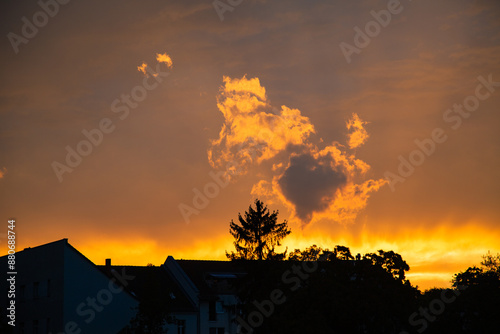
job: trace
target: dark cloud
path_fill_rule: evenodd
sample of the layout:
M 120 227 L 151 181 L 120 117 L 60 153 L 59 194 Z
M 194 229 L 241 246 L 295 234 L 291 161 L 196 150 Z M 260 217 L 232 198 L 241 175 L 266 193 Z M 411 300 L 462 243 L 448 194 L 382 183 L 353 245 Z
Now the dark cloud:
M 280 178 L 278 182 L 286 198 L 294 204 L 297 216 L 303 221 L 310 221 L 313 212 L 324 211 L 329 205 L 337 190 L 342 187 L 347 183 L 347 177 L 345 173 L 339 170 L 332 168 L 332 164 L 324 159 L 318 160 L 309 154 L 302 154 L 297 156 L 292 156 L 288 167 Z

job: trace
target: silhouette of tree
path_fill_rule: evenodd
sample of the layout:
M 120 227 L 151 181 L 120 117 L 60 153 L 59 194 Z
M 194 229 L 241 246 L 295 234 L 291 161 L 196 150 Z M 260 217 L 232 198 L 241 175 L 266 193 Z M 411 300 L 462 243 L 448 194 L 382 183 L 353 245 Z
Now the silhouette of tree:
M 471 267 L 469 267 L 466 271 L 455 274 L 452 280 L 452 286 L 456 288 L 460 286 L 470 286 L 479 284 L 479 282 L 484 273 L 483 274 L 483 269 L 475 266 Z
M 338 246 L 335 246 L 333 254 L 335 258 L 342 260 L 354 260 L 354 258 L 351 254 L 350 250 L 348 247 L 344 246 L 336 245 Z
M 234 244 L 236 252 L 226 253 L 227 257 L 232 260 L 240 259 L 253 260 L 283 260 L 286 255 L 286 251 L 283 253 L 275 253 L 275 246 L 280 246 L 281 240 L 291 233 L 286 220 L 281 223 L 277 223 L 278 210 L 270 213 L 266 206 L 260 200 L 255 199 L 255 209 L 250 205 L 248 210 L 243 217 L 239 212 L 238 217 L 239 224 L 235 223 L 231 219 L 230 228 L 230 233 L 235 239 Z
M 278 333 L 296 334 L 303 333 L 379 333 L 398 334 L 409 326 L 408 317 L 418 308 L 416 303 L 419 292 L 416 288 L 398 280 L 381 265 L 374 265 L 370 260 L 361 260 L 355 261 L 348 247 L 337 245 L 333 250 L 323 249 L 315 244 L 303 250 L 297 249 L 290 253 L 289 261 L 248 261 L 252 268 L 248 277 L 247 285 L 242 287 L 240 298 L 243 302 L 241 318 L 252 321 L 252 316 L 264 309 L 258 305 L 265 305 L 269 315 L 261 313 L 266 317 L 262 324 L 244 332 L 257 334 Z M 267 301 L 273 291 L 282 291 L 285 302 L 273 305 Z M 379 262 L 384 263 L 382 255 Z
M 330 251 L 328 248 L 324 249 L 316 245 L 312 245 L 303 251 L 296 249 L 289 255 L 288 259 L 294 261 L 316 261 L 320 260 L 323 261 L 344 260 L 354 260 L 354 258 L 351 254 L 349 247 L 339 245 L 335 246 L 334 250 Z
M 410 270 L 409 265 L 402 259 L 401 255 L 392 251 L 387 252 L 382 250 L 378 250 L 379 254 L 371 253 L 365 254 L 364 259 L 367 259 L 371 261 L 373 265 L 380 266 L 392 275 L 396 279 L 402 282 L 405 280 L 405 272 Z
M 306 248 L 303 252 L 299 249 L 295 249 L 294 251 L 290 253 L 288 259 L 292 261 L 314 261 L 318 260 L 321 254 L 328 250 L 324 250 L 316 245 L 313 245 L 308 248 Z
M 460 333 L 497 333 L 500 326 L 500 319 L 498 315 L 500 311 L 500 255 L 493 256 L 489 253 L 484 256 L 480 266 L 472 266 L 465 270 L 454 275 L 452 282 L 456 298 L 453 298 L 453 294 L 448 293 L 454 300 L 451 304 L 446 306 L 446 311 L 431 324 L 429 324 L 429 330 L 425 330 L 430 334 L 447 332 Z M 430 301 L 423 304 L 430 305 Z M 456 325 L 456 329 L 450 327 Z
M 455 287 L 464 286 L 483 285 L 487 285 L 493 282 L 496 286 L 500 281 L 500 253 L 494 256 L 489 253 L 484 255 L 481 263 L 481 267 L 473 266 L 468 268 L 466 271 L 455 274 L 452 280 L 452 285 Z
M 497 255 L 493 255 L 488 251 L 487 255 L 482 256 L 483 260 L 480 264 L 488 271 L 495 271 L 500 274 L 500 253 L 497 253 Z

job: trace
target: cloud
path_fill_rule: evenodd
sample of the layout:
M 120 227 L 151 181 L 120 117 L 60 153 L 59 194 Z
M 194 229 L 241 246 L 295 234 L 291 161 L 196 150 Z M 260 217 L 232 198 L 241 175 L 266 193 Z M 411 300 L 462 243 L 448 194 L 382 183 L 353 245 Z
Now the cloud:
M 285 205 L 299 221 L 306 224 L 326 218 L 341 223 L 348 223 L 355 220 L 359 212 L 365 208 L 371 193 L 377 191 L 388 182 L 383 179 L 374 180 L 372 179 L 364 180 L 365 173 L 370 169 L 369 165 L 342 150 L 339 143 L 334 143 L 321 150 L 314 146 L 308 153 L 290 156 L 287 166 L 274 175 L 272 181 L 261 180 L 252 187 L 252 195 L 265 198 L 273 202 L 278 201 Z
M 245 75 L 242 79 L 224 77 L 217 104 L 225 119 L 218 138 L 212 141 L 208 151 L 209 163 L 215 168 L 222 168 L 226 163 L 226 172 L 232 174 L 237 170 L 243 175 L 248 169 L 249 165 L 266 166 L 262 162 L 268 160 L 272 161 L 272 167 L 264 175 L 272 175 L 271 180 L 261 179 L 252 188 L 252 196 L 263 197 L 270 203 L 278 201 L 285 205 L 293 216 L 304 224 L 326 218 L 341 222 L 353 221 L 361 210 L 365 208 L 371 193 L 376 191 L 386 183 L 385 179 L 373 180 L 365 180 L 365 174 L 371 168 L 368 164 L 347 152 L 344 146 L 336 142 L 319 149 L 318 144 L 323 143 L 321 139 L 315 141 L 311 135 L 315 133 L 314 127 L 308 118 L 302 115 L 300 110 L 282 106 L 280 110 L 272 107 L 268 101 L 265 88 L 261 86 L 258 78 L 247 79 Z M 363 126 L 366 124 L 355 112 L 347 123 L 349 149 L 355 148 L 365 143 L 369 136 Z
M 314 133 L 314 127 L 307 117 L 302 116 L 299 110 L 289 108 L 283 105 L 281 111 L 271 107 L 267 100 L 265 88 L 261 86 L 258 78 L 247 79 L 245 75 L 242 79 L 223 78 L 224 84 L 221 88 L 217 101 L 217 106 L 224 116 L 225 121 L 217 139 L 211 141 L 211 146 L 208 151 L 208 159 L 213 168 L 217 168 L 229 162 L 233 165 L 237 165 L 240 171 L 244 173 L 249 164 L 254 161 L 258 163 L 272 158 L 284 150 L 290 145 L 303 145 L 310 134 Z
M 161 54 L 157 53 L 156 56 L 156 60 L 160 63 L 164 63 L 166 64 L 168 68 L 172 68 L 173 64 L 173 63 L 170 56 L 166 54 L 167 53 Z
M 142 72 L 143 74 L 147 76 L 148 75 L 146 71 L 147 69 L 147 65 L 144 61 L 142 64 L 142 65 L 137 67 L 138 71 Z
M 303 221 L 307 221 L 311 219 L 312 213 L 316 211 L 322 211 L 326 209 L 338 190 L 346 184 L 347 180 L 346 172 L 331 167 L 331 163 L 325 159 L 316 159 L 311 155 L 306 153 L 291 157 L 289 164 L 284 172 L 278 179 L 278 184 L 283 194 L 288 200 L 294 204 L 297 216 Z
M 356 113 L 353 113 L 352 117 L 347 123 L 347 129 L 351 131 L 348 135 L 348 144 L 351 149 L 359 147 L 365 143 L 369 136 L 367 132 L 363 127 L 367 122 L 362 121 Z
M 164 63 L 166 64 L 168 68 L 172 68 L 173 64 L 171 57 L 166 53 L 161 54 L 157 53 L 156 55 L 156 59 L 158 63 Z M 137 67 L 138 71 L 142 73 L 147 77 L 149 76 L 147 71 L 148 65 L 146 62 L 142 62 L 142 64 L 141 65 Z M 157 76 L 158 74 L 153 72 L 153 76 Z

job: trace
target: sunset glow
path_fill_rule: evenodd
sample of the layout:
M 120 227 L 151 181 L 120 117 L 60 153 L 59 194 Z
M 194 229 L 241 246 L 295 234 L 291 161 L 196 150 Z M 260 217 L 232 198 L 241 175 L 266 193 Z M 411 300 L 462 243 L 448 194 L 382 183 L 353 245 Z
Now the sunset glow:
M 64 238 L 92 262 L 103 265 L 106 258 L 123 265 L 160 265 L 168 258 L 226 260 L 225 251 L 235 250 L 228 226 L 258 197 L 272 210 L 279 210 L 279 221 L 287 220 L 292 230 L 280 250 L 304 249 L 313 245 L 333 249 L 337 244 L 349 247 L 352 254 L 394 250 L 411 266 L 406 278 L 421 289 L 449 286 L 453 275 L 481 262 L 484 253 L 500 253 L 500 130 L 500 4 L 494 1 L 476 2 L 447 0 L 436 3 L 425 1 L 399 1 L 401 11 L 375 32 L 366 31 L 378 11 L 387 8 L 387 1 L 348 2 L 300 1 L 246 1 L 222 14 L 214 9 L 211 1 L 166 2 L 145 4 L 130 2 L 70 2 L 31 37 L 24 37 L 21 17 L 32 19 L 38 4 L 8 5 L 1 11 L 4 37 L 13 32 L 24 39 L 3 38 L 0 101 L 0 210 L 4 224 L 0 229 L 1 253 L 6 254 L 6 222 L 10 217 L 17 220 L 17 248 L 21 250 Z

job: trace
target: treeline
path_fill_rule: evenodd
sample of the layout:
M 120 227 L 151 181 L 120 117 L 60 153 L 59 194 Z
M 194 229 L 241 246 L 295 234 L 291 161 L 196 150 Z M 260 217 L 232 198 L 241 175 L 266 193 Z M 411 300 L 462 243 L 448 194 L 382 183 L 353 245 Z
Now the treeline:
M 247 267 L 248 275 L 237 283 L 237 292 L 242 303 L 241 314 L 237 319 L 243 333 L 393 333 L 397 334 L 422 333 L 498 333 L 500 329 L 500 254 L 495 256 L 488 253 L 479 266 L 474 266 L 454 275 L 451 279 L 452 289 L 433 289 L 423 292 L 409 282 L 404 274 L 411 269 L 400 255 L 392 251 L 379 250 L 375 253 L 352 255 L 348 247 L 337 245 L 332 250 L 319 248 L 315 244 L 306 249 L 279 253 L 275 249 L 285 237 L 291 233 L 286 221 L 277 223 L 278 211 L 270 212 L 261 201 L 255 200 L 255 210 L 251 205 L 244 215 L 238 214 L 238 223 L 231 221 L 230 232 L 234 237 L 235 252 L 225 253 L 229 259 L 240 262 Z
M 242 302 L 242 313 L 237 321 L 241 326 L 241 333 L 451 333 L 497 333 L 500 325 L 500 255 L 494 256 L 488 254 L 480 267 L 472 267 L 453 276 L 451 289 L 433 289 L 422 292 L 405 279 L 406 264 L 397 253 L 380 251 L 376 254 L 352 257 L 348 247 L 336 245 L 334 252 L 313 246 L 303 251 L 293 251 L 285 261 L 270 260 L 260 261 L 236 260 L 247 266 L 248 275 L 238 283 L 239 298 Z M 489 265 L 483 265 L 488 259 L 494 261 Z

